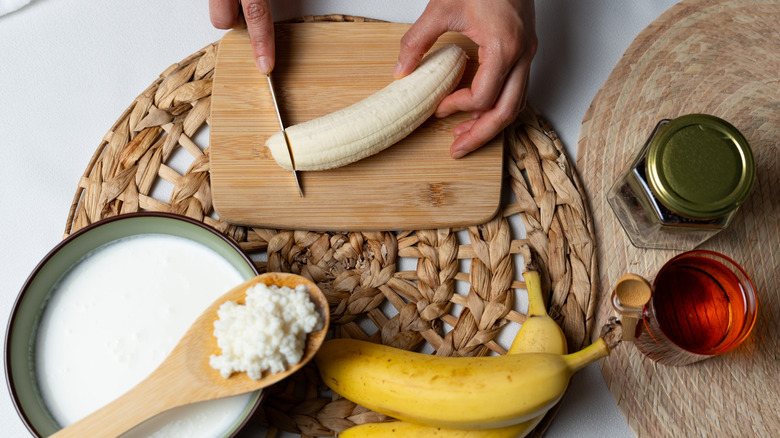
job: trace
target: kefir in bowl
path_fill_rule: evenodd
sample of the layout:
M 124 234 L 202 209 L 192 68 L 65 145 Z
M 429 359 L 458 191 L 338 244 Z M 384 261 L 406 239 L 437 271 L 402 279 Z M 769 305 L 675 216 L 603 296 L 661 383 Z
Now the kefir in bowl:
M 233 242 L 204 224 L 184 217 L 157 213 L 140 213 L 107 219 L 74 233 L 51 251 L 28 278 L 14 306 L 6 335 L 5 362 L 8 383 L 15 406 L 26 426 L 34 435 L 45 437 L 93 412 L 129 390 L 153 371 L 167 356 L 192 323 L 215 299 L 242 282 L 257 275 L 255 265 Z M 163 437 L 211 438 L 233 436 L 243 427 L 260 404 L 261 392 L 197 403 L 173 409 L 156 416 L 124 434 L 124 438 Z

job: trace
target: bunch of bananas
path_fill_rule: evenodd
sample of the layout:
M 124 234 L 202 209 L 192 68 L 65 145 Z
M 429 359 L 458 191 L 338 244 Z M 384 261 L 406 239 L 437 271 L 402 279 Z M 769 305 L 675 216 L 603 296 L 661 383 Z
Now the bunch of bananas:
M 547 314 L 538 271 L 528 269 L 523 274 L 529 296 L 528 318 L 522 325 L 505 357 L 441 357 L 411 352 L 368 342 L 349 339 L 334 339 L 326 342 L 315 359 L 324 382 L 335 392 L 356 403 L 400 420 L 396 422 L 364 424 L 345 430 L 340 437 L 460 437 L 464 438 L 519 437 L 527 435 L 562 397 L 572 374 L 586 365 L 609 354 L 609 348 L 603 338 L 575 353 L 568 355 L 565 337 L 559 325 Z

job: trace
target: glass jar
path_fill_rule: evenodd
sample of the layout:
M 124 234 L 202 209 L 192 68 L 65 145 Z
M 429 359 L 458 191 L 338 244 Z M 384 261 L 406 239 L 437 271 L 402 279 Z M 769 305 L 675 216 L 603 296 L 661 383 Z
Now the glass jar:
M 660 121 L 632 162 L 621 174 L 607 195 L 608 202 L 633 245 L 640 248 L 690 250 L 726 228 L 751 190 L 755 177 L 755 164 L 751 150 L 744 136 L 733 126 L 720 118 L 703 114 L 689 114 L 671 120 L 665 119 Z

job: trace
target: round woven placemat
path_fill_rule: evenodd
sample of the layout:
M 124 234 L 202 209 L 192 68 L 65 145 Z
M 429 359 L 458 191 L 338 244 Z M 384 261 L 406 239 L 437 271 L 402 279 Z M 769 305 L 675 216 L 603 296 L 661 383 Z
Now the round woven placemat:
M 293 272 L 313 279 L 326 294 L 330 304 L 333 336 L 359 338 L 407 349 L 428 349 L 432 354 L 466 356 L 506 353 L 496 340 L 499 330 L 516 330 L 525 319 L 522 309 L 515 309 L 515 289 L 523 289 L 521 248 L 528 244 L 541 264 L 544 290 L 548 292 L 550 312 L 563 327 L 571 350 L 579 349 L 589 337 L 593 323 L 596 258 L 591 218 L 580 182 L 555 132 L 529 107 L 505 133 L 506 185 L 512 194 L 494 220 L 460 229 L 412 230 L 401 232 L 312 232 L 238 227 L 221 221 L 213 213 L 209 177 L 209 148 L 196 143 L 209 121 L 211 88 L 217 42 L 166 69 L 121 115 L 102 140 L 80 180 L 67 221 L 65 236 L 104 217 L 139 211 L 161 211 L 185 215 L 204 222 L 234 239 L 255 261 L 261 271 Z M 255 420 L 268 428 L 269 437 L 281 431 L 310 436 L 332 436 L 352 425 L 388 419 L 327 392 L 312 364 L 271 389 Z M 366 21 L 358 17 L 333 15 L 303 18 L 300 22 L 325 21 Z M 182 173 L 167 164 L 175 154 L 188 156 L 189 167 Z M 542 435 L 557 409 L 553 409 L 533 434 Z M 166 199 L 155 193 L 164 185 L 173 186 Z M 413 269 L 399 270 L 401 260 L 409 260 Z
M 759 311 L 755 328 L 743 346 L 727 354 L 685 367 L 665 367 L 645 359 L 632 344 L 626 343 L 601 363 L 604 379 L 633 431 L 640 437 L 679 436 L 780 437 L 780 327 L 777 321 L 780 310 L 777 281 L 780 276 L 780 162 L 777 149 L 780 121 L 780 4 L 776 1 L 714 1 L 686 0 L 671 8 L 637 36 L 595 98 L 585 116 L 580 136 L 578 167 L 583 170 L 583 180 L 591 200 L 596 225 L 601 283 L 596 325 L 614 314 L 606 295 L 621 275 L 630 271 L 650 278 L 675 251 L 639 250 L 631 245 L 604 198 L 610 186 L 650 133 L 658 119 L 698 112 L 709 113 L 730 121 L 747 137 L 757 160 L 757 179 L 752 193 L 729 228 L 701 246 L 724 253 L 743 266 L 752 279 L 758 293 Z

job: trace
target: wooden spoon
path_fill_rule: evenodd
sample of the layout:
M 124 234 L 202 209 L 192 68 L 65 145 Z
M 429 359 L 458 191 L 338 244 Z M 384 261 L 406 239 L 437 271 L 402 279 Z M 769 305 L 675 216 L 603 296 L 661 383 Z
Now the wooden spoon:
M 636 326 L 643 307 L 650 300 L 652 292 L 651 286 L 648 281 L 638 275 L 629 273 L 621 277 L 616 284 L 614 293 L 621 307 L 623 334 L 623 341 L 633 341 L 635 337 Z
M 214 301 L 198 318 L 170 354 L 158 368 L 144 380 L 119 398 L 81 420 L 55 433 L 50 437 L 116 437 L 149 418 L 168 409 L 190 403 L 226 397 L 259 390 L 283 379 L 304 366 L 316 353 L 324 340 L 329 324 L 329 307 L 325 296 L 315 283 L 298 275 L 282 273 L 268 273 L 260 275 L 241 284 Z M 213 332 L 218 309 L 225 301 L 234 301 L 244 305 L 247 289 L 258 283 L 294 288 L 300 284 L 307 285 L 312 300 L 321 316 L 323 324 L 321 329 L 308 335 L 303 357 L 299 363 L 279 373 L 271 374 L 266 371 L 259 380 L 250 379 L 244 372 L 234 374 L 228 378 L 223 378 L 220 373 L 209 365 L 210 355 L 221 353 Z

